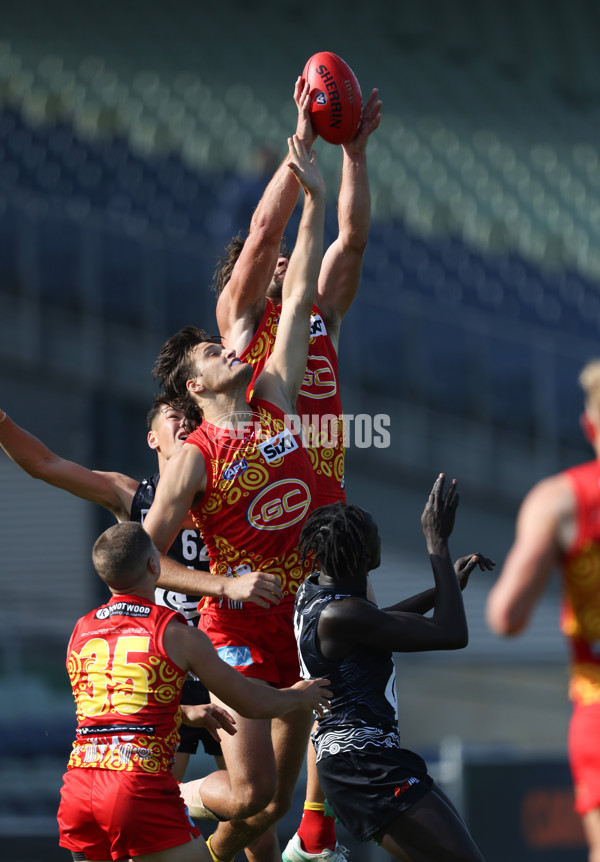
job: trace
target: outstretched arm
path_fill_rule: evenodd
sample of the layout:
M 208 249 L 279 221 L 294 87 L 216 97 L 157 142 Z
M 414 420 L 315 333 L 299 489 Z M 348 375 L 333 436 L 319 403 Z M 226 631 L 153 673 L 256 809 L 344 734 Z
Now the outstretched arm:
M 328 708 L 331 692 L 328 688 L 328 680 L 320 679 L 300 682 L 287 689 L 276 689 L 271 686 L 259 684 L 245 677 L 222 660 L 205 633 L 173 620 L 166 628 L 164 642 L 167 653 L 173 661 L 185 670 L 190 670 L 198 676 L 206 687 L 222 701 L 246 718 L 270 718 L 279 716 L 295 709 L 315 709 L 320 712 L 322 707 Z
M 497 635 L 516 635 L 526 627 L 559 559 L 562 550 L 566 550 L 569 534 L 573 528 L 576 503 L 574 495 L 568 482 L 563 476 L 559 475 L 539 482 L 526 496 L 518 514 L 515 540 L 508 554 L 498 579 L 489 594 L 486 609 L 488 625 Z
M 248 345 L 265 307 L 265 295 L 274 273 L 280 249 L 281 241 L 286 225 L 297 203 L 300 187 L 293 173 L 289 169 L 290 158 L 288 153 L 266 188 L 253 215 L 248 236 L 228 282 L 219 296 L 216 309 L 217 323 L 227 349 L 234 348 L 239 356 Z M 309 150 L 315 138 L 309 115 L 309 88 L 300 77 L 296 82 L 294 96 L 299 113 L 296 133 Z
M 305 192 L 304 205 L 296 243 L 283 284 L 282 308 L 273 350 L 256 382 L 255 390 L 256 396 L 270 401 L 285 411 L 294 411 L 297 397 L 305 371 L 308 354 L 310 331 L 309 323 L 322 256 L 325 208 L 325 184 L 318 168 L 314 151 L 310 155 L 298 137 L 289 138 L 290 165 L 288 169 L 296 175 Z
M 129 520 L 132 502 L 139 483 L 132 478 L 119 473 L 92 471 L 74 462 L 62 458 L 53 452 L 40 440 L 18 425 L 2 411 L 5 417 L 0 422 L 0 445 L 11 459 L 32 477 L 65 490 L 72 494 L 102 506 L 112 512 L 119 522 Z
M 343 146 L 343 158 L 340 190 L 338 198 L 338 217 L 339 235 L 326 252 L 322 264 L 317 293 L 317 303 L 325 319 L 330 336 L 337 350 L 339 338 L 339 328 L 342 319 L 351 306 L 359 286 L 364 253 L 367 245 L 370 226 L 371 204 L 366 149 L 369 137 L 380 124 L 382 103 L 378 98 L 378 90 L 374 89 L 364 108 L 360 127 L 353 141 Z
M 453 565 L 460 589 L 464 591 L 468 583 L 471 574 L 478 566 L 481 571 L 492 570 L 497 564 L 492 560 L 479 553 L 459 558 Z M 406 599 L 384 610 L 389 611 L 402 611 L 411 613 L 424 614 L 428 612 L 434 607 L 436 599 L 436 588 L 431 588 Z

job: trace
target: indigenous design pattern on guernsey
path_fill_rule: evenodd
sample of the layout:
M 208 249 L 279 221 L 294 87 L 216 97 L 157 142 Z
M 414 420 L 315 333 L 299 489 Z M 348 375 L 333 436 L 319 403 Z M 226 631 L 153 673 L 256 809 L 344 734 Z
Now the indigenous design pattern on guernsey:
M 385 730 L 377 727 L 347 727 L 329 731 L 324 731 L 316 737 L 317 762 L 323 758 L 345 752 L 387 748 L 400 748 L 400 736 L 399 731 L 392 729 Z
M 70 651 L 67 668 L 75 698 L 79 732 L 70 757 L 69 767 L 95 767 L 118 770 L 139 770 L 149 773 L 165 772 L 170 768 L 174 751 L 178 743 L 181 718 L 178 708 L 174 716 L 174 726 L 166 738 L 157 738 L 147 733 L 141 733 L 133 721 L 130 725 L 125 720 L 152 704 L 160 707 L 178 701 L 185 676 L 181 671 L 163 658 L 147 654 L 148 637 L 122 636 L 117 640 L 113 654 L 107 640 L 98 635 L 85 641 L 79 652 Z M 103 732 L 107 722 L 121 716 L 127 727 L 117 734 Z M 103 716 L 108 720 L 102 724 L 97 723 L 97 719 Z
M 310 560 L 303 567 L 296 549 L 280 553 L 280 541 L 276 536 L 290 529 L 295 529 L 310 508 L 313 496 L 307 477 L 313 479 L 311 471 L 304 467 L 298 475 L 293 474 L 299 462 L 289 463 L 298 453 L 301 444 L 285 425 L 285 415 L 274 415 L 259 402 L 254 402 L 255 422 L 248 432 L 239 437 L 233 436 L 224 443 L 221 439 L 216 440 L 211 454 L 209 490 L 200 507 L 192 512 L 195 526 L 206 536 L 211 547 L 211 571 L 216 575 L 235 576 L 254 569 L 268 571 L 279 576 L 284 594 L 293 597 L 309 570 Z M 238 545 L 224 535 L 231 525 L 228 514 L 235 505 L 244 508 L 244 525 L 265 535 L 265 541 L 258 546 L 248 547 L 256 538 L 241 531 Z M 205 599 L 202 608 L 215 604 Z M 209 440 L 214 429 L 208 429 L 205 434 Z M 268 534 L 273 534 L 273 540 L 266 544 Z

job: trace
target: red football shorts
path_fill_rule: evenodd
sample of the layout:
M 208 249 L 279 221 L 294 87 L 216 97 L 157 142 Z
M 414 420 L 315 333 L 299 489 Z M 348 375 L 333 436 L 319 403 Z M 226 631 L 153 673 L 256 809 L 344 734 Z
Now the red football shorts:
M 600 702 L 585 706 L 575 705 L 569 724 L 568 745 L 569 760 L 575 791 L 575 809 L 579 815 L 583 815 L 600 806 Z
M 88 860 L 127 859 L 134 856 L 153 853 L 180 845 L 200 836 L 201 832 L 189 817 L 177 783 L 171 774 L 146 775 L 138 773 L 92 768 L 75 768 L 64 774 L 58 813 L 59 845 L 73 852 L 84 853 Z
M 293 626 L 293 601 L 273 608 L 248 611 L 244 609 L 219 609 L 201 613 L 199 628 L 207 634 L 221 658 L 245 676 L 263 680 L 280 688 L 289 687 L 300 680 L 300 671 L 298 653 Z

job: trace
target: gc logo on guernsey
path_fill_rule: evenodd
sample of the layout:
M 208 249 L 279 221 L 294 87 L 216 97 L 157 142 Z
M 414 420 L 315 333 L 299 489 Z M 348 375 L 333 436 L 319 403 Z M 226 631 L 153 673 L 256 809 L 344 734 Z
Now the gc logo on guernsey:
M 336 393 L 337 389 L 336 377 L 334 369 L 328 357 L 321 355 L 308 354 L 308 364 L 305 372 L 299 394 L 312 399 L 321 399 L 333 397 Z
M 299 522 L 306 514 L 311 504 L 311 496 L 309 487 L 301 480 L 294 478 L 286 478 L 273 483 L 266 487 L 253 501 L 247 511 L 247 519 L 252 526 L 259 530 L 272 531 L 285 529 Z

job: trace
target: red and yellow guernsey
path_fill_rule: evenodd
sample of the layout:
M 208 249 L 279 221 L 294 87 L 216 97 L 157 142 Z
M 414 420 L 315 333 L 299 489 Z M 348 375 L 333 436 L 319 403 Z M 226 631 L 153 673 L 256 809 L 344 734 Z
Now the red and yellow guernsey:
M 174 617 L 187 624 L 182 615 L 135 595 L 122 595 L 82 617 L 75 626 L 67 651 L 67 666 L 76 705 L 77 728 L 68 768 L 95 768 L 151 774 L 169 773 L 179 740 L 179 728 L 181 723 L 180 696 L 186 672 L 171 661 L 162 645 L 165 627 Z
M 196 445 L 201 451 L 206 465 L 207 481 L 201 504 L 192 511 L 192 517 L 207 546 L 213 574 L 232 577 L 251 571 L 266 571 L 277 574 L 281 581 L 285 602 L 292 606 L 296 591 L 310 570 L 309 561 L 302 567 L 297 547 L 301 527 L 314 506 L 315 488 L 314 473 L 301 436 L 288 427 L 284 413 L 270 403 L 255 399 L 251 403 L 254 419 L 240 427 L 233 417 L 224 417 L 222 427 L 204 421 L 187 439 L 185 445 Z M 218 598 L 204 598 L 200 604 L 202 613 L 221 608 L 242 608 L 249 613 L 261 611 L 257 605 L 228 601 L 225 606 Z
M 297 414 L 301 419 L 308 450 L 316 477 L 317 506 L 345 500 L 344 485 L 344 468 L 345 456 L 343 414 L 338 376 L 338 358 L 320 311 L 317 306 L 313 305 L 310 321 L 310 340 L 306 370 L 297 401 Z M 252 392 L 256 381 L 273 349 L 281 308 L 267 300 L 267 306 L 253 339 L 239 358 L 253 366 L 253 375 L 248 391 Z
M 570 697 L 577 705 L 586 705 L 600 702 L 600 462 L 594 460 L 567 470 L 563 474 L 571 484 L 575 494 L 577 503 L 576 536 L 573 545 L 563 559 L 564 593 L 561 615 L 561 629 L 569 640 L 571 648 L 571 662 Z

